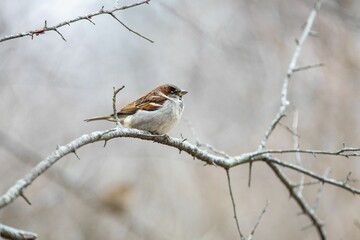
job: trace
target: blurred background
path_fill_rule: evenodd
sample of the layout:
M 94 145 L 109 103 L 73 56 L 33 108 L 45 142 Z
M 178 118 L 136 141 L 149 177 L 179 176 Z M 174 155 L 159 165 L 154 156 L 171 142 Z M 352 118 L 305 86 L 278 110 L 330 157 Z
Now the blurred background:
M 125 104 L 161 84 L 170 82 L 190 92 L 184 97 L 185 109 L 181 123 L 169 135 L 177 137 L 183 136 L 193 143 L 197 138 L 233 155 L 255 150 L 278 109 L 282 82 L 295 47 L 295 39 L 299 37 L 314 1 L 241 1 L 189 0 L 177 1 L 153 0 L 150 4 L 119 12 L 115 15 L 130 27 L 155 41 L 150 43 L 126 30 L 110 16 L 101 15 L 92 19 L 96 25 L 83 21 L 59 29 L 67 41 L 52 31 L 31 40 L 27 37 L 0 43 L 0 194 L 5 191 L 59 145 L 65 144 L 83 134 L 115 127 L 111 122 L 84 123 L 83 118 L 112 113 L 112 87 L 127 86 L 118 96 L 118 107 Z M 195 161 L 187 154 L 165 146 L 136 139 L 116 139 L 107 143 L 106 149 L 101 142 L 86 146 L 78 151 L 79 161 L 73 154 L 63 158 L 29 187 L 25 193 L 32 203 L 31 207 L 21 198 L 0 211 L 0 223 L 38 233 L 40 239 L 238 239 L 224 170 Z M 325 67 L 295 73 L 290 84 L 288 116 L 281 122 L 291 128 L 295 110 L 299 112 L 300 147 L 306 149 L 336 150 L 343 146 L 360 147 L 360 19 L 360 2 L 355 0 L 324 1 L 313 28 L 315 35 L 307 39 L 300 57 L 299 66 L 325 62 Z M 317 239 L 317 233 L 306 216 L 300 214 L 300 210 L 285 188 L 264 163 L 255 163 L 253 168 L 252 187 L 247 188 L 248 164 L 230 170 L 241 229 L 248 236 L 267 200 L 269 206 L 255 234 L 255 239 Z M 116 1 L 44 0 L 21 1 L 17 0 L 2 0 L 0 4 L 0 36 L 42 28 L 46 19 L 49 26 L 98 10 L 104 5 L 106 9 L 114 7 Z M 324 220 L 329 239 L 357 239 L 360 235 L 360 202 L 358 197 L 332 186 L 324 186 L 317 210 L 319 217 Z M 351 170 L 353 178 L 360 178 L 359 158 L 319 157 L 303 155 L 302 160 L 305 167 L 321 175 L 329 169 L 331 178 L 343 180 Z M 283 127 L 278 127 L 269 142 L 268 148 L 285 149 L 293 147 L 292 135 Z M 304 196 L 310 205 L 314 204 L 319 185 L 305 187 Z M 299 174 L 285 170 L 286 174 L 295 182 L 299 181 Z M 295 163 L 294 155 L 280 155 L 281 160 Z M 135 1 L 120 1 L 120 4 L 131 4 Z

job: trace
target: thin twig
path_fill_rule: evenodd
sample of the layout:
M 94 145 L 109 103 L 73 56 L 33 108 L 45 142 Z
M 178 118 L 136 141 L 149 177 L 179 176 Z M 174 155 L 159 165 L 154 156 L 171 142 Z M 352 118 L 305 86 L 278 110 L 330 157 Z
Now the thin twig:
M 95 23 L 90 19 L 96 16 L 105 14 L 110 15 L 114 15 L 114 12 L 120 11 L 146 4 L 150 4 L 148 3 L 152 0 L 147 0 L 140 2 L 129 5 L 118 7 L 116 7 L 110 10 L 104 10 L 104 6 L 99 10 L 96 12 L 77 17 L 73 19 L 59 23 L 55 25 L 51 26 L 47 26 L 47 22 L 44 27 L 30 31 L 20 33 L 6 36 L 0 38 L 0 42 L 7 41 L 13 39 L 29 36 L 33 39 L 34 36 L 38 36 L 45 33 L 49 31 L 54 31 L 58 33 L 65 42 L 66 40 L 62 34 L 58 31 L 58 29 L 64 26 L 70 26 L 70 24 L 83 20 L 89 21 L 91 23 L 95 25 Z M 123 23 L 121 21 L 121 23 L 125 28 L 150 42 L 154 42 L 153 41 L 132 30 Z
M 258 151 L 260 151 L 264 149 L 270 136 L 274 130 L 276 126 L 285 115 L 283 112 L 279 111 L 275 118 L 266 132 L 259 146 L 258 147 Z M 250 162 L 249 166 L 248 183 L 248 187 L 252 186 L 251 185 L 252 166 L 252 164 L 254 163 Z
M 350 157 L 359 157 L 360 155 L 360 148 L 351 148 L 347 147 L 335 151 L 329 150 L 320 150 L 300 149 L 293 149 L 275 150 L 271 150 L 273 149 L 262 151 L 256 152 L 251 156 L 253 157 L 260 156 L 258 155 L 275 154 L 298 153 L 310 154 L 314 156 L 319 155 L 325 155 L 342 156 L 347 158 Z
M 280 161 L 280 160 L 273 157 L 267 157 L 267 160 L 263 159 L 263 161 L 265 161 L 269 163 L 273 163 L 277 165 L 291 169 L 304 174 L 315 179 L 319 180 L 320 182 L 329 184 L 335 186 L 340 187 L 354 194 L 360 194 L 360 189 L 354 188 L 347 184 L 347 182 L 341 181 L 339 181 L 319 175 L 309 170 L 293 164 L 286 162 Z M 299 185 L 295 185 L 293 186 L 297 186 Z
M 302 67 L 298 67 L 294 69 L 293 68 L 293 73 L 306 70 L 314 68 L 326 66 L 325 65 L 324 63 L 319 63 L 317 64 L 304 66 Z
M 240 229 L 240 228 L 237 216 L 236 209 L 235 201 L 233 195 L 232 191 L 231 182 L 230 178 L 229 169 L 224 169 L 226 170 L 228 185 L 231 199 L 233 208 L 234 217 L 237 228 L 239 235 L 240 239 L 243 240 L 245 239 Z
M 117 113 L 116 102 L 116 95 L 126 86 L 123 86 L 117 89 L 114 86 L 113 89 L 113 95 L 112 102 L 113 110 L 113 114 L 115 121 L 117 127 L 121 126 L 121 124 Z M 106 143 L 104 146 L 105 147 Z
M 321 195 L 324 185 L 322 182 L 319 187 L 317 193 L 316 198 L 315 200 L 312 208 L 314 212 L 316 211 L 320 201 Z M 328 178 L 326 177 L 330 174 L 331 170 L 332 169 L 328 168 L 325 171 L 325 173 L 323 175 L 324 178 Z
M 284 124 L 280 122 L 279 121 L 278 125 L 283 127 L 289 132 L 293 135 L 294 135 L 298 137 L 300 137 L 300 135 L 295 133 L 291 128 Z
M 293 128 L 294 133 L 293 138 L 293 145 L 294 149 L 299 149 L 300 147 L 298 133 L 298 124 L 299 114 L 297 110 L 294 111 Z M 304 189 L 303 185 L 305 180 L 305 177 L 303 173 L 301 173 L 300 176 L 300 186 L 298 190 L 298 195 L 302 197 L 303 187 Z M 303 166 L 300 153 L 295 153 L 295 158 L 297 163 L 300 167 L 304 167 Z
M 108 13 L 124 27 L 129 31 L 135 34 L 148 41 L 152 43 L 154 43 L 154 41 L 146 37 L 130 28 L 115 16 L 114 13 L 110 12 L 112 13 Z
M 252 240 L 255 232 L 262 218 L 265 213 L 269 203 L 269 201 L 266 201 L 265 207 L 263 209 L 260 215 L 259 216 L 257 221 L 256 224 L 255 224 L 253 229 L 247 239 L 248 240 Z

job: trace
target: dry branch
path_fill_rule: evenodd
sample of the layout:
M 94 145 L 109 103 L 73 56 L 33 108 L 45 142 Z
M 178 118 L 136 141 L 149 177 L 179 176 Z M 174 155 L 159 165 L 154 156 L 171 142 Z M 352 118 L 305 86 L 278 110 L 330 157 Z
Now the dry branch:
M 70 26 L 70 24 L 83 20 L 89 21 L 90 23 L 95 24 L 92 20 L 93 17 L 100 15 L 110 15 L 123 25 L 126 29 L 135 34 L 152 43 L 154 42 L 150 39 L 133 30 L 126 25 L 117 18 L 114 14 L 114 12 L 120 11 L 146 4 L 150 4 L 148 3 L 152 0 L 147 0 L 129 5 L 114 8 L 110 10 L 104 10 L 104 6 L 99 11 L 77 17 L 73 19 L 66 21 L 62 22 L 52 26 L 48 26 L 46 19 L 45 22 L 44 27 L 30 31 L 20 33 L 6 36 L 0 38 L 0 42 L 6 41 L 27 36 L 30 36 L 32 40 L 34 38 L 32 37 L 44 34 L 49 31 L 55 31 L 65 42 L 66 40 L 64 37 L 59 31 L 58 29 L 64 26 Z
M 11 227 L 1 224 L 0 225 L 0 239 L 2 237 L 13 240 L 32 240 L 37 238 L 37 234 L 30 232 L 22 230 L 21 230 Z
M 299 158 L 301 154 L 324 155 L 328 155 L 348 157 L 356 157 L 360 156 L 360 148 L 351 148 L 343 146 L 343 148 L 336 151 L 316 150 L 298 149 L 298 135 L 295 128 L 295 136 L 294 149 L 283 149 L 265 150 L 267 143 L 276 127 L 281 124 L 280 121 L 284 117 L 289 104 L 288 95 L 289 83 L 292 76 L 295 72 L 321 66 L 319 65 L 311 65 L 299 68 L 296 65 L 306 38 L 310 35 L 312 26 L 317 13 L 321 5 L 321 0 L 317 0 L 307 20 L 306 25 L 299 40 L 296 41 L 296 47 L 288 68 L 287 73 L 283 81 L 281 92 L 281 97 L 279 110 L 270 125 L 259 145 L 257 151 L 246 153 L 236 156 L 230 156 L 223 151 L 216 149 L 210 145 L 202 143 L 197 139 L 196 144 L 192 144 L 185 139 L 179 139 L 166 136 L 153 135 L 147 132 L 134 129 L 122 128 L 117 127 L 109 130 L 93 132 L 80 137 L 63 146 L 59 146 L 56 150 L 39 163 L 27 174 L 8 189 L 8 191 L 0 197 L 0 209 L 8 205 L 20 196 L 24 196 L 24 192 L 27 187 L 42 174 L 60 159 L 72 152 L 76 154 L 76 150 L 86 145 L 96 142 L 103 141 L 105 142 L 115 138 L 136 138 L 155 142 L 178 149 L 180 152 L 184 151 L 193 157 L 210 165 L 215 165 L 223 168 L 227 171 L 228 183 L 233 207 L 234 215 L 240 238 L 244 238 L 243 234 L 241 233 L 236 212 L 236 207 L 234 198 L 232 192 L 230 181 L 229 169 L 239 165 L 256 162 L 265 162 L 272 170 L 289 192 L 304 214 L 310 219 L 311 223 L 316 229 L 321 239 L 326 239 L 326 236 L 321 219 L 315 214 L 315 211 L 322 188 L 321 186 L 313 208 L 311 208 L 302 195 L 302 188 L 307 184 L 302 180 L 300 184 L 293 183 L 284 173 L 281 168 L 284 167 L 308 176 L 317 181 L 309 183 L 329 184 L 340 188 L 355 194 L 360 195 L 360 190 L 349 185 L 352 180 L 349 173 L 343 181 L 335 180 L 325 175 L 320 175 L 303 167 L 300 163 L 297 165 L 282 161 L 271 154 L 292 154 Z M 25 36 L 32 36 L 42 34 L 48 31 L 56 31 L 65 41 L 65 39 L 57 29 L 61 27 L 80 20 L 87 20 L 94 24 L 91 18 L 98 15 L 105 14 L 111 15 L 114 18 L 130 31 L 152 42 L 151 40 L 130 29 L 119 20 L 114 14 L 115 11 L 122 10 L 141 5 L 150 2 L 150 0 L 131 5 L 107 10 L 101 8 L 98 12 L 67 21 L 51 27 L 48 27 L 46 22 L 42 29 L 28 32 L 16 35 L 7 36 L 0 39 L 0 42 Z M 113 101 L 114 116 L 116 116 L 116 95 L 120 90 L 114 90 Z M 265 207 L 249 237 L 252 236 L 266 209 Z M 0 234 L 4 229 L 3 225 L 0 225 Z M 295 191 L 296 187 L 300 187 L 300 191 Z
M 283 166 L 305 174 L 324 183 L 328 183 L 357 194 L 360 194 L 360 190 L 349 186 L 348 184 L 343 181 L 338 181 L 331 179 L 325 178 L 322 176 L 292 164 L 283 162 L 266 154 L 262 156 L 259 152 L 245 153 L 229 159 L 225 157 L 212 154 L 183 139 L 174 138 L 167 136 L 157 135 L 153 135 L 145 131 L 141 131 L 136 129 L 122 128 L 115 128 L 110 130 L 100 131 L 96 131 L 82 136 L 63 146 L 59 146 L 56 150 L 39 163 L 27 174 L 13 185 L 5 194 L 0 197 L 0 208 L 2 208 L 9 204 L 21 195 L 21 194 L 31 183 L 60 159 L 65 156 L 73 153 L 78 149 L 84 146 L 95 142 L 106 141 L 116 138 L 136 138 L 144 140 L 156 142 L 165 145 L 170 146 L 187 153 L 193 157 L 210 165 L 214 164 L 217 166 L 225 168 L 230 168 L 253 161 L 269 161 L 275 164 Z

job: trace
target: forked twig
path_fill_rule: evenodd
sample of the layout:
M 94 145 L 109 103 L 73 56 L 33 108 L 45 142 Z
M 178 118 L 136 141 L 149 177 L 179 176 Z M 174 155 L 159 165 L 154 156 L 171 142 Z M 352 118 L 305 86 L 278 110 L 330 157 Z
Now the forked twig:
M 128 27 L 128 26 L 119 20 L 114 14 L 114 12 L 120 11 L 146 4 L 150 4 L 148 3 L 152 0 L 147 0 L 129 5 L 114 8 L 110 10 L 105 10 L 103 6 L 101 9 L 96 12 L 77 17 L 73 19 L 62 22 L 52 26 L 48 26 L 46 20 L 43 28 L 37 29 L 12 35 L 8 35 L 0 38 L 0 42 L 6 41 L 27 36 L 30 36 L 33 40 L 34 36 L 38 36 L 45 33 L 49 31 L 54 31 L 65 41 L 66 41 L 65 37 L 60 33 L 58 29 L 65 26 L 70 26 L 70 24 L 83 20 L 88 21 L 94 25 L 96 24 L 92 20 L 93 17 L 100 15 L 107 14 L 113 17 L 123 25 L 126 29 L 135 34 L 152 43 L 153 41 Z

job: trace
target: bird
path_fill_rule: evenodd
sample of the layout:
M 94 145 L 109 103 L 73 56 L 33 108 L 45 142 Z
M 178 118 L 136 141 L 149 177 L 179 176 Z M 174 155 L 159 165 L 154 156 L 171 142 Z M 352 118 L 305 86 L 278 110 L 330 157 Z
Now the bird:
M 189 91 L 183 90 L 172 84 L 163 84 L 154 89 L 136 100 L 124 106 L 117 114 L 120 122 L 124 127 L 147 131 L 153 134 L 160 135 L 166 134 L 178 124 L 184 109 L 183 99 L 182 98 Z M 83 121 L 88 122 L 100 120 L 115 121 L 114 113 L 110 115 L 95 117 L 86 119 Z

